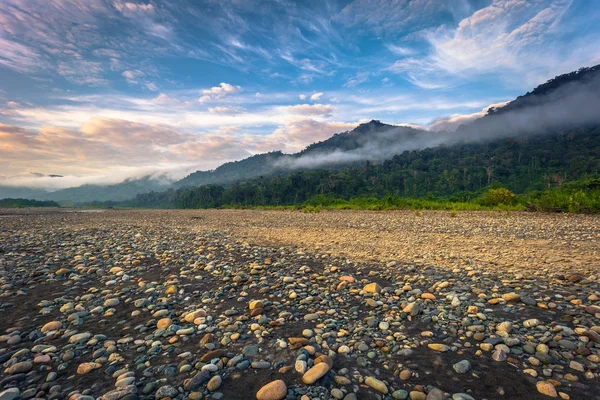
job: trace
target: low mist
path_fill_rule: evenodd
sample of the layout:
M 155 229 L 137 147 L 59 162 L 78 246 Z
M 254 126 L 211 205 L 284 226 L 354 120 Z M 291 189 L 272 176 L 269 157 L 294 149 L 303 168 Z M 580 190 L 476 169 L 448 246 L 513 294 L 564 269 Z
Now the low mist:
M 363 126 L 355 148 L 347 150 L 338 149 L 331 151 L 313 151 L 279 161 L 276 167 L 285 168 L 313 168 L 335 164 L 350 163 L 361 161 L 379 161 L 391 158 L 404 152 L 460 143 L 480 143 L 496 139 L 556 133 L 570 129 L 600 124 L 600 76 L 595 76 L 592 80 L 585 83 L 573 82 L 564 85 L 548 94 L 527 96 L 467 125 L 461 125 L 455 132 L 441 131 L 437 132 L 403 127 L 386 128 L 373 123 Z

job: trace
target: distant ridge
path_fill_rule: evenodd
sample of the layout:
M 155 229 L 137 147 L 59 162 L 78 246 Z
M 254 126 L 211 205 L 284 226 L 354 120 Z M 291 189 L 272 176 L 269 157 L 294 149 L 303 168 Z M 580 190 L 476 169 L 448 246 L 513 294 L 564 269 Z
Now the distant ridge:
M 489 110 L 487 115 L 467 125 L 461 125 L 456 132 L 435 132 L 387 124 L 374 120 L 359 125 L 353 130 L 335 134 L 330 138 L 310 145 L 296 154 L 285 154 L 280 151 L 258 154 L 239 161 L 225 163 L 212 171 L 197 171 L 174 183 L 149 176 L 137 179 L 128 179 L 116 185 L 88 185 L 51 192 L 36 189 L 0 187 L 0 197 L 18 197 L 71 202 L 84 202 L 129 199 L 141 193 L 207 185 L 229 185 L 259 177 L 265 177 L 314 168 L 340 169 L 361 164 L 366 160 L 380 162 L 407 151 L 464 144 L 476 141 L 482 142 L 511 137 L 522 137 L 558 133 L 566 130 L 593 129 L 600 125 L 600 64 L 558 76 L 538 86 L 530 92 L 518 97 L 501 108 Z

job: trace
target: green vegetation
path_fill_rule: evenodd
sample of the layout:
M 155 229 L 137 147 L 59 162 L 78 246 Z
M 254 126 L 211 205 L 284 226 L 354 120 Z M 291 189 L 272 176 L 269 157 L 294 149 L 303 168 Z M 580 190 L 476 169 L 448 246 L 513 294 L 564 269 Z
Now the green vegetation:
M 562 212 L 583 213 L 600 213 L 600 178 L 594 178 L 573 182 L 567 183 L 558 188 L 541 192 L 535 192 L 524 196 L 523 203 L 531 210 Z
M 14 208 L 37 207 L 59 207 L 59 204 L 53 201 L 42 201 L 25 199 L 17 198 L 6 198 L 4 199 L 0 199 L 0 208 Z
M 236 197 L 247 193 L 236 186 L 229 188 L 209 185 L 187 190 L 169 191 L 165 193 L 152 193 L 141 195 L 129 202 L 114 202 L 96 203 L 96 205 L 107 206 L 153 208 L 243 208 L 266 209 L 294 209 L 309 212 L 317 212 L 325 209 L 336 210 L 396 210 L 400 209 L 461 211 L 466 210 L 492 210 L 515 211 L 523 210 L 551 212 L 600 213 L 600 178 L 591 178 L 563 184 L 559 187 L 517 195 L 496 183 L 480 192 L 461 192 L 449 197 L 412 198 L 387 194 L 383 197 L 363 196 L 344 198 L 333 195 L 316 194 L 301 202 L 281 202 L 277 203 L 261 201 L 256 197 L 249 197 L 244 201 L 233 201 Z M 165 195 L 171 196 L 165 199 Z
M 242 181 L 228 186 L 209 185 L 140 194 L 130 201 L 93 203 L 104 206 L 155 208 L 289 207 L 307 209 L 311 207 L 338 209 L 418 209 L 460 210 L 497 209 L 510 210 L 519 209 L 572 212 L 600 212 L 598 180 L 600 173 L 600 128 L 592 128 L 531 137 L 505 139 L 486 143 L 458 145 L 406 152 L 378 164 L 367 162 L 359 166 L 299 171 Z

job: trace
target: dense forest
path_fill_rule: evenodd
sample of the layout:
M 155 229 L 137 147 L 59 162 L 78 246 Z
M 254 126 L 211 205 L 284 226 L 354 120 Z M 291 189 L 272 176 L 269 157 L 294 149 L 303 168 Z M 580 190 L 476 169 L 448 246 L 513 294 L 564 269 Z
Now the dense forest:
M 36 207 L 59 207 L 59 204 L 53 201 L 42 201 L 26 199 L 18 198 L 6 198 L 4 199 L 0 199 L 0 208 L 13 208 Z
M 237 183 L 230 186 L 207 185 L 191 188 L 141 194 L 130 201 L 118 203 L 102 203 L 106 205 L 158 208 L 208 208 L 230 206 L 265 206 L 300 205 L 309 202 L 317 196 L 347 200 L 359 197 L 382 199 L 388 196 L 408 198 L 442 199 L 466 202 L 473 200 L 491 187 L 504 187 L 517 194 L 533 193 L 561 187 L 565 182 L 590 178 L 600 174 L 600 127 L 592 130 L 575 130 L 559 134 L 497 140 L 487 143 L 444 146 L 416 151 L 407 151 L 381 163 L 366 162 L 360 166 L 339 170 L 323 169 L 293 172 L 285 175 L 262 177 Z

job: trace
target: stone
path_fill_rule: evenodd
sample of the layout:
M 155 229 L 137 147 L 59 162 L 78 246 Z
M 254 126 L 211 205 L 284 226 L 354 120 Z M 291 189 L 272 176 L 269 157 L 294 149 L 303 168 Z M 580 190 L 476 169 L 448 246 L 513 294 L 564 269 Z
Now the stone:
M 173 324 L 173 323 L 172 319 L 167 317 L 168 318 L 163 318 L 159 319 L 156 325 L 158 329 L 166 329 Z
M 416 302 L 412 302 L 407 305 L 407 306 L 403 308 L 402 312 L 406 313 L 412 316 L 416 316 L 421 312 L 421 308 L 420 304 Z
M 47 332 L 60 330 L 62 327 L 62 323 L 59 321 L 51 321 L 47 323 L 41 328 L 41 332 L 43 333 L 47 333 Z
M 168 287 L 167 288 L 165 291 L 165 295 L 172 295 L 177 294 L 178 290 L 176 286 L 174 285 L 172 285 Z
M 222 383 L 222 379 L 220 375 L 216 375 L 212 377 L 207 384 L 207 389 L 212 392 L 218 390 Z
M 557 392 L 553 384 L 547 381 L 539 381 L 536 383 L 536 387 L 539 393 L 543 394 L 550 397 L 558 397 L 558 396 Z
M 254 311 L 252 310 L 260 309 L 260 310 L 264 309 L 264 303 L 260 300 L 254 300 L 249 302 L 249 310 Z
M 305 384 L 309 385 L 314 383 L 323 376 L 330 370 L 330 366 L 324 362 L 315 365 L 311 368 L 302 376 L 302 380 Z
M 127 396 L 137 393 L 137 387 L 134 385 L 129 385 L 131 386 L 122 387 L 106 393 L 100 398 L 103 400 L 116 400 L 123 399 Z
M 365 379 L 365 384 L 377 391 L 384 394 L 388 394 L 388 390 L 387 386 L 384 382 L 373 377 L 370 376 Z
M 540 320 L 536 319 L 528 319 L 523 322 L 523 326 L 528 328 L 532 328 L 537 326 L 541 324 Z
M 13 387 L 0 392 L 0 400 L 16 400 L 20 395 L 20 391 L 17 387 Z
M 77 343 L 87 341 L 92 336 L 91 333 L 87 332 L 83 333 L 77 334 L 71 336 L 69 339 L 69 343 Z
M 110 298 L 105 301 L 103 305 L 105 307 L 113 307 L 117 306 L 120 302 L 118 298 Z
M 169 398 L 176 398 L 179 393 L 177 389 L 169 385 L 166 385 L 162 386 L 156 391 L 155 396 L 156 399 Z
M 256 397 L 257 400 L 281 400 L 285 398 L 287 393 L 287 386 L 283 380 L 276 380 L 269 383 L 265 385 L 257 392 Z
M 500 332 L 504 332 L 509 333 L 512 331 L 513 327 L 512 323 L 508 321 L 504 321 L 496 326 L 496 330 Z
M 471 365 L 469 361 L 467 360 L 461 360 L 453 365 L 453 368 L 457 373 L 462 374 L 467 372 L 471 369 Z
M 437 388 L 433 388 L 427 393 L 426 400 L 445 400 L 446 398 L 443 391 Z
M 515 302 L 519 301 L 521 297 L 519 294 L 512 292 L 510 292 L 502 295 L 502 299 L 508 302 Z
M 375 282 L 371 283 L 370 283 L 365 286 L 364 285 L 363 291 L 367 293 L 371 293 L 376 294 L 380 293 L 382 289 L 380 285 Z
M 206 382 L 210 380 L 210 372 L 205 370 L 198 371 L 198 373 L 188 380 L 184 382 L 184 389 L 187 391 L 193 391 L 197 389 Z
M 428 347 L 432 350 L 440 352 L 446 352 L 451 349 L 450 348 L 450 347 L 444 344 L 440 344 L 434 343 L 432 344 L 428 344 Z
M 88 374 L 90 372 L 96 369 L 101 368 L 102 365 L 98 363 L 94 362 L 86 362 L 88 363 L 83 363 L 78 366 L 77 370 L 77 374 L 82 375 Z
M 5 373 L 10 375 L 14 375 L 16 374 L 29 372 L 33 367 L 33 363 L 28 361 L 24 361 L 22 362 L 18 362 L 5 369 Z

